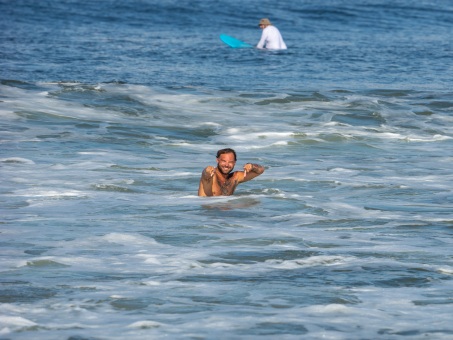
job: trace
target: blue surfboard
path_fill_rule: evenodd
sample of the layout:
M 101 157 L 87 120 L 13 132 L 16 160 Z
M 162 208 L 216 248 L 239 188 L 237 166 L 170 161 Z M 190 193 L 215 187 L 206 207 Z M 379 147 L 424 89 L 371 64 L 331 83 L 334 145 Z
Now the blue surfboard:
M 220 38 L 224 43 L 233 48 L 248 48 L 253 47 L 253 46 L 240 40 L 230 36 L 223 34 L 222 35 L 221 33 Z

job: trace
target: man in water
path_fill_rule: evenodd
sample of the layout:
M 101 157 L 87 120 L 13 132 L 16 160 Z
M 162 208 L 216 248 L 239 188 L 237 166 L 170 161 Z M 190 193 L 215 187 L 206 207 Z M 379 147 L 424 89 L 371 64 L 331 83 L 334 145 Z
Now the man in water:
M 259 26 L 262 30 L 261 38 L 256 48 L 263 49 L 263 48 L 277 50 L 288 49 L 278 29 L 274 26 L 271 23 L 268 18 L 264 18 L 259 21 Z
M 250 180 L 262 174 L 265 170 L 263 166 L 256 164 L 247 163 L 244 167 L 244 171 L 238 171 L 232 172 L 237 161 L 236 153 L 233 149 L 227 148 L 226 149 L 222 149 L 217 152 L 217 167 L 208 166 L 203 170 L 200 181 L 198 193 L 198 196 L 213 196 L 232 195 L 239 184 Z

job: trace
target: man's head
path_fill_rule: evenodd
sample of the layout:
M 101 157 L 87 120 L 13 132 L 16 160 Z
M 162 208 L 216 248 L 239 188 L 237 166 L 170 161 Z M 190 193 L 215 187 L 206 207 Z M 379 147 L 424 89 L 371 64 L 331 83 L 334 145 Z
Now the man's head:
M 216 157 L 217 158 L 221 157 L 219 156 L 223 154 L 232 153 L 234 156 L 234 160 L 237 161 L 237 157 L 236 153 L 233 149 L 229 148 L 225 148 L 225 149 L 218 150 Z
M 227 174 L 231 172 L 234 168 L 237 158 L 236 153 L 233 149 L 229 148 L 225 148 L 227 149 L 222 149 L 217 152 L 217 160 L 218 168 L 222 173 L 223 174 Z
M 272 25 L 269 19 L 265 18 L 264 18 L 262 19 L 261 19 L 258 26 L 263 29 L 267 27 L 268 26 Z

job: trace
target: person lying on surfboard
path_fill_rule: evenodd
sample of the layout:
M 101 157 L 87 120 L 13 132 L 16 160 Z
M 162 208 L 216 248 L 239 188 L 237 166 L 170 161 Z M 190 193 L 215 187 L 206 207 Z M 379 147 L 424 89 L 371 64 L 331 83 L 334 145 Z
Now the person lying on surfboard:
M 264 18 L 259 21 L 259 26 L 262 30 L 261 38 L 259 42 L 256 47 L 260 49 L 270 49 L 277 50 L 288 49 L 279 31 L 276 27 L 272 25 L 269 19 Z
M 232 195 L 239 184 L 250 180 L 262 174 L 265 170 L 263 166 L 256 164 L 247 163 L 244 167 L 244 171 L 233 171 L 235 165 L 237 160 L 236 153 L 233 149 L 229 148 L 218 150 L 216 157 L 217 157 L 217 167 L 208 166 L 203 170 L 200 181 L 198 193 L 198 196 L 213 196 Z

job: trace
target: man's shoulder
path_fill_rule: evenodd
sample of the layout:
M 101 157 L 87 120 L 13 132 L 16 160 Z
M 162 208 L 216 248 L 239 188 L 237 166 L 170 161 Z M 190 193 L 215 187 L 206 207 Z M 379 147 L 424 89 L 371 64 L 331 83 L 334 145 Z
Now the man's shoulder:
M 233 172 L 231 177 L 235 179 L 239 177 L 237 176 L 243 176 L 244 171 L 235 171 Z

